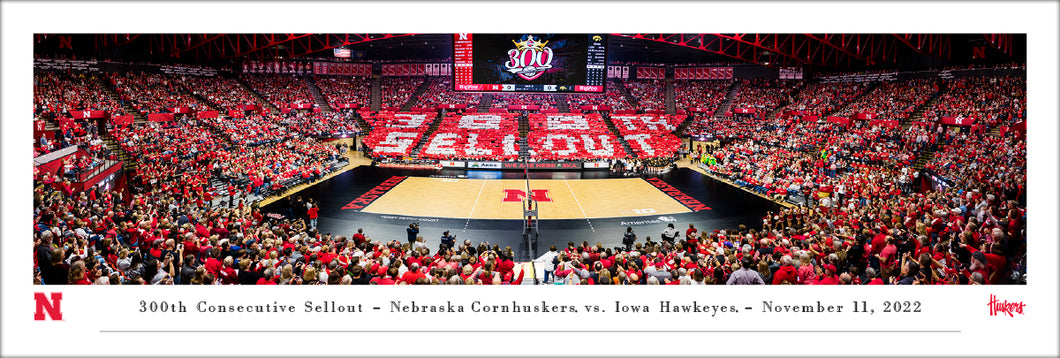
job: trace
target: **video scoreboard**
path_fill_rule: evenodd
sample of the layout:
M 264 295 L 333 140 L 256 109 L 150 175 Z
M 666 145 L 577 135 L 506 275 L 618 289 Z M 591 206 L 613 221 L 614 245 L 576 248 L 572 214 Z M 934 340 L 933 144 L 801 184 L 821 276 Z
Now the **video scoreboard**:
M 536 33 L 508 34 L 482 34 L 458 33 L 454 35 L 454 90 L 473 92 L 512 92 L 603 93 L 606 85 L 607 38 L 605 34 L 558 34 Z

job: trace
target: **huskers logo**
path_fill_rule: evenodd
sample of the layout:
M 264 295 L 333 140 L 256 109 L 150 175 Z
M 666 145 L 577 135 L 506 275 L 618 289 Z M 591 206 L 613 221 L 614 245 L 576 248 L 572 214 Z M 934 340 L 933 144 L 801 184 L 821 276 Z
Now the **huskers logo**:
M 501 200 L 504 202 L 520 202 L 527 197 L 527 193 L 525 191 L 517 189 L 505 189 L 504 191 L 505 197 Z M 531 189 L 530 196 L 534 201 L 543 202 L 552 202 L 552 200 L 549 196 L 549 189 Z
M 515 74 L 526 80 L 533 80 L 541 76 L 544 72 L 552 67 L 551 63 L 554 57 L 552 49 L 545 46 L 549 41 L 540 42 L 540 39 L 535 40 L 533 36 L 528 35 L 526 40 L 520 42 L 512 41 L 516 46 L 516 48 L 508 51 L 509 60 L 504 64 L 508 72 Z
M 62 312 L 61 308 L 62 294 L 61 292 L 51 293 L 50 298 L 41 292 L 34 292 L 35 309 L 34 320 L 42 321 L 45 320 L 46 313 L 51 320 L 63 320 Z

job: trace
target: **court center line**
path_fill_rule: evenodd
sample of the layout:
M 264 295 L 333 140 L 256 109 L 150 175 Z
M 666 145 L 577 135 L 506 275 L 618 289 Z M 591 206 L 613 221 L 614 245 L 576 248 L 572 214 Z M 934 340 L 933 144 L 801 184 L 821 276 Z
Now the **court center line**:
M 466 232 L 466 230 L 469 225 L 470 220 L 472 217 L 475 209 L 477 208 L 477 204 L 486 183 L 486 180 L 484 180 L 483 179 L 481 187 L 480 185 L 480 190 L 473 205 L 473 207 L 471 211 L 468 216 L 466 223 L 465 221 L 465 226 L 462 232 Z
M 591 222 L 584 211 L 583 207 L 580 204 L 580 202 L 573 191 L 568 182 L 566 179 L 562 179 L 575 200 L 584 217 L 589 225 L 590 229 L 594 232 L 595 232 L 595 230 L 592 225 Z

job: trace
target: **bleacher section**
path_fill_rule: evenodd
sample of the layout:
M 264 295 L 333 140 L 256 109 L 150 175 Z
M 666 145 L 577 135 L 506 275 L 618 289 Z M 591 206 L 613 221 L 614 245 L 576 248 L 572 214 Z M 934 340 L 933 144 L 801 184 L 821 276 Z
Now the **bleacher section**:
M 164 75 L 124 73 L 125 74 L 110 74 L 109 78 L 117 93 L 126 101 L 131 101 L 134 108 L 144 115 L 155 113 L 174 113 L 174 108 L 190 108 L 192 113 L 199 110 L 204 110 L 208 107 L 193 96 L 186 94 L 185 90 L 178 80 L 172 79 Z
M 326 99 L 329 105 L 335 110 L 337 110 L 355 105 L 359 107 L 369 107 L 371 98 L 371 79 L 367 77 L 329 76 L 318 76 L 313 79 L 315 84 L 320 90 Z
M 313 97 L 309 90 L 304 78 L 294 75 L 243 75 L 240 79 L 246 83 L 255 91 L 262 96 L 272 105 L 281 110 L 287 108 L 302 106 L 312 106 L 314 103 Z
M 917 79 L 907 81 L 882 83 L 870 93 L 850 104 L 836 115 L 848 117 L 860 113 L 869 113 L 876 119 L 899 121 L 904 121 L 919 107 L 939 91 L 938 80 Z
M 850 82 L 846 83 L 813 83 L 809 84 L 803 89 L 793 103 L 783 108 L 786 110 L 797 110 L 820 116 L 826 116 L 842 107 L 866 90 L 868 85 L 863 83 Z
M 641 111 L 665 111 L 665 93 L 664 82 L 661 80 L 632 80 L 625 83 L 625 87 L 634 98 L 638 106 Z
M 448 78 L 442 78 L 434 81 L 424 94 L 419 97 L 419 107 L 433 108 L 442 104 L 462 104 L 467 105 L 467 108 L 473 108 L 477 107 L 483 95 L 478 93 L 458 92 L 453 91 L 453 87 L 452 80 Z
M 783 80 L 749 80 L 742 83 L 739 90 L 733 98 L 730 108 L 750 108 L 754 109 L 756 114 L 765 115 L 773 111 L 783 104 L 791 95 L 797 81 Z
M 523 94 L 497 93 L 499 94 L 494 94 L 491 106 L 493 108 L 506 108 L 510 105 L 539 105 L 541 110 L 554 108 L 556 107 L 555 98 L 550 94 Z
M 381 108 L 385 109 L 394 108 L 401 108 L 407 104 L 424 80 L 424 77 L 383 77 L 381 84 L 381 96 L 382 94 Z
M 709 80 L 675 80 L 674 84 L 675 94 L 675 105 L 678 110 L 701 112 L 707 115 L 714 115 L 716 111 L 726 97 L 726 91 L 732 83 L 731 81 Z
M 216 77 L 193 77 L 189 76 L 182 79 L 184 86 L 194 94 L 201 96 L 212 105 L 226 112 L 231 111 L 239 111 L 243 105 L 252 105 L 263 106 L 253 94 L 247 91 L 234 80 L 230 78 Z
M 94 110 L 105 111 L 113 115 L 125 115 L 123 107 L 111 98 L 99 82 L 93 78 L 98 74 L 51 72 L 35 72 L 33 93 L 34 107 L 34 117 L 51 120 L 61 117 L 67 117 L 74 111 Z
M 608 107 L 613 111 L 629 110 L 631 107 L 623 94 L 613 87 L 609 87 L 603 95 L 597 94 L 593 95 L 585 94 L 571 94 L 567 96 L 567 103 L 572 113 L 579 111 L 582 106 L 590 106 L 595 105 Z
M 1001 124 L 1010 125 L 1026 117 L 1026 77 L 970 77 L 954 79 L 949 85 L 949 92 L 943 95 L 935 106 L 925 112 L 923 116 L 928 121 L 937 121 L 944 117 L 961 118 L 962 123 L 977 122 L 993 127 Z

